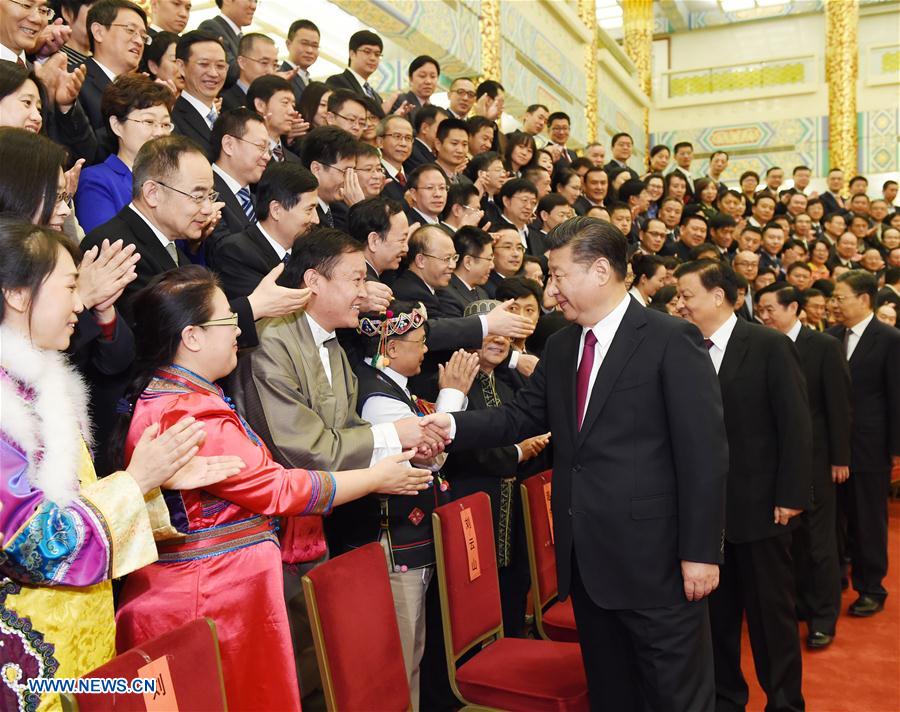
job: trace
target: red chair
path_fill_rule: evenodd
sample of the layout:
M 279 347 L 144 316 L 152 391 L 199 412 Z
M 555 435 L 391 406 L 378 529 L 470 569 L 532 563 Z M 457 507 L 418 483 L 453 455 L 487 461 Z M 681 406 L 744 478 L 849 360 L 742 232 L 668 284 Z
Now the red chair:
M 539 634 L 543 639 L 567 642 L 579 642 L 571 597 L 562 603 L 556 600 L 558 594 L 554 544 L 552 536 L 552 523 L 548 514 L 547 499 L 552 482 L 552 470 L 548 470 L 523 481 L 520 486 L 522 499 L 531 578 L 531 591 L 536 627 Z M 549 491 L 545 495 L 545 486 Z
M 304 576 L 302 580 L 327 707 L 332 711 L 351 712 L 358 710 L 398 711 L 411 709 L 410 694 L 384 551 L 379 543 L 371 543 L 323 563 Z
M 83 677 L 88 678 L 106 677 L 132 679 L 141 676 L 137 670 L 160 658 L 166 657 L 178 710 L 225 711 L 227 707 L 222 669 L 215 624 L 211 618 L 200 618 L 119 655 Z M 63 709 L 84 712 L 145 712 L 146 708 L 143 694 L 66 694 L 59 695 Z
M 446 655 L 451 686 L 458 699 L 465 704 L 501 710 L 555 711 L 588 709 L 587 685 L 579 645 L 571 643 L 504 637 L 490 502 L 486 493 L 479 492 L 435 509 L 433 516 L 438 580 Z M 474 563 L 469 551 L 477 552 L 478 576 L 469 573 Z M 473 651 L 467 660 L 457 667 L 461 658 Z

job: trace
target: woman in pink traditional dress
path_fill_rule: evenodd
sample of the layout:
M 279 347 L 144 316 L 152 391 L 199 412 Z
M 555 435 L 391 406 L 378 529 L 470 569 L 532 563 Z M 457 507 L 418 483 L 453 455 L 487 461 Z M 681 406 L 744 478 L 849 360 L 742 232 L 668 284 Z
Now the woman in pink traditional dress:
M 202 485 L 236 472 L 244 464 L 235 458 L 215 461 L 193 457 L 202 436 L 202 424 L 186 418 L 154 440 L 152 423 L 141 433 L 128 468 L 97 481 L 87 446 L 91 438 L 83 383 L 63 355 L 83 307 L 76 285 L 78 248 L 60 232 L 24 223 L 0 220 L 0 504 L 0 710 L 58 709 L 57 694 L 36 695 L 27 688 L 29 678 L 80 677 L 115 656 L 113 604 L 110 581 L 157 559 L 154 535 L 173 534 L 158 488 L 161 483 L 180 488 Z
M 282 584 L 282 565 L 274 517 L 327 513 L 333 506 L 372 493 L 413 494 L 429 485 L 431 473 L 406 466 L 412 452 L 384 460 L 372 468 L 334 473 L 282 468 L 215 383 L 236 368 L 238 323 L 214 275 L 201 267 L 186 267 L 157 276 L 134 301 L 139 373 L 126 400 L 133 408 L 127 435 L 123 431 L 117 441 L 124 444 L 123 461 L 129 461 L 135 441 L 147 423 L 159 421 L 162 431 L 188 414 L 204 424 L 207 435 L 200 454 L 237 454 L 248 466 L 225 486 L 216 485 L 201 491 L 165 493 L 172 523 L 184 536 L 183 541 L 159 545 L 159 561 L 127 577 L 117 613 L 118 649 L 126 649 L 203 615 L 216 621 L 229 708 L 234 709 L 299 710 L 300 700 Z

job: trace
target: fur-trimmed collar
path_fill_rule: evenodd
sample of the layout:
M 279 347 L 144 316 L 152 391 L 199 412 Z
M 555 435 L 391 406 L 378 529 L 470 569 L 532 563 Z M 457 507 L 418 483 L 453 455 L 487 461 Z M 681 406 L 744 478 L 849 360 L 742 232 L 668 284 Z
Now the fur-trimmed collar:
M 79 488 L 78 474 L 82 456 L 82 441 L 91 442 L 86 389 L 81 378 L 62 353 L 38 349 L 17 331 L 0 325 L 0 367 L 6 374 L 0 374 L 0 430 L 24 452 L 28 462 L 27 477 L 32 486 L 43 491 L 49 500 L 60 506 L 68 505 L 77 495 Z

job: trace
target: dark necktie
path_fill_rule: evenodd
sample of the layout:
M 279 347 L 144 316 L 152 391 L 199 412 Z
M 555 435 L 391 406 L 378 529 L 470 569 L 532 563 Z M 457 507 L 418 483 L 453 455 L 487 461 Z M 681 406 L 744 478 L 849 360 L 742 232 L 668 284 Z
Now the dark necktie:
M 272 155 L 274 159 L 278 162 L 284 161 L 284 151 L 283 147 L 280 142 L 273 147 L 272 151 Z
M 333 217 L 330 210 L 326 211 L 323 211 L 323 214 L 321 222 L 324 225 L 328 227 L 334 227 Z
M 849 361 L 849 349 L 850 337 L 852 332 L 851 329 L 845 328 L 843 339 L 843 350 L 845 359 Z
M 281 261 L 286 266 L 290 260 L 291 254 L 290 252 L 286 252 L 284 256 Z
M 710 350 L 714 344 L 714 343 L 711 339 L 707 338 L 704 341 L 705 345 L 708 350 Z
M 371 99 L 374 100 L 376 99 L 374 90 L 368 82 L 366 81 L 363 86 L 364 93 Z
M 581 361 L 578 368 L 576 385 L 577 395 L 577 409 L 576 414 L 579 432 L 584 418 L 587 403 L 590 380 L 590 376 L 593 368 L 595 357 L 595 347 L 597 340 L 592 330 L 588 330 L 585 335 Z
M 247 218 L 250 223 L 255 223 L 257 219 L 256 216 L 249 187 L 243 187 L 238 191 L 236 195 Z
M 24 67 L 26 66 L 26 65 L 21 56 L 17 56 L 16 61 L 17 65 Z

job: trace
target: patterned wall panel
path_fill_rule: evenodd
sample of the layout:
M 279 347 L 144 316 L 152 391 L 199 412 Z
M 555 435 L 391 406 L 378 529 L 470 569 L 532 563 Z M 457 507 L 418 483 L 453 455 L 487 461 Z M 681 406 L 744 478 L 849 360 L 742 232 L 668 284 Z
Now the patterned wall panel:
M 897 172 L 900 168 L 900 110 L 894 108 L 859 113 L 858 144 L 858 161 L 863 173 L 878 173 Z

